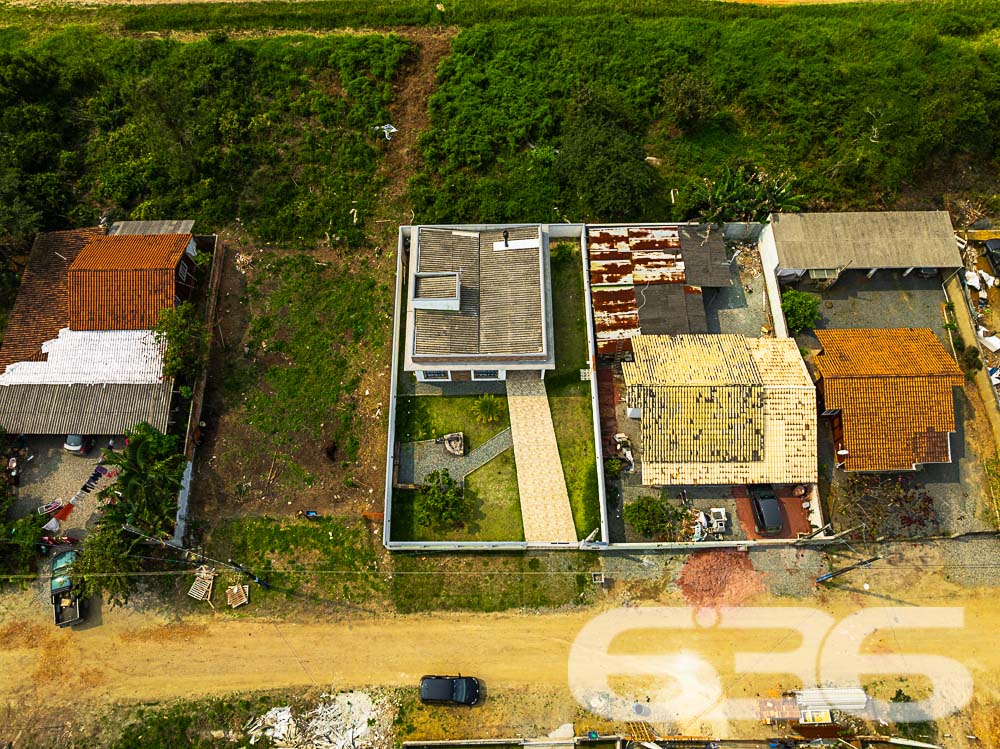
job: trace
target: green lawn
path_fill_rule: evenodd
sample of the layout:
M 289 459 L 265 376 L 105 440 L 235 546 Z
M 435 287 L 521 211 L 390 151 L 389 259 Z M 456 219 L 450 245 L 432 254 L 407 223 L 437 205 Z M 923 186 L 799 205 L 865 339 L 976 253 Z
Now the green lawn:
M 391 314 L 391 293 L 387 284 L 377 281 L 367 260 L 348 266 L 339 262 L 319 264 L 310 255 L 293 253 L 267 253 L 259 256 L 246 287 L 250 316 L 245 346 L 232 346 L 225 352 L 226 364 L 223 387 L 227 408 L 244 410 L 241 418 L 267 438 L 257 445 L 242 445 L 237 453 L 278 453 L 285 462 L 284 482 L 304 473 L 295 466 L 295 455 L 318 445 L 333 446 L 339 460 L 356 461 L 360 444 L 356 414 L 358 387 L 366 368 L 358 362 L 368 359 L 368 352 L 383 345 L 389 332 L 383 320 Z M 302 482 L 311 484 L 311 476 L 301 475 Z
M 465 491 L 474 497 L 473 509 L 469 520 L 462 528 L 448 529 L 436 529 L 420 527 L 414 521 L 413 508 L 416 492 L 412 490 L 397 490 L 393 492 L 392 541 L 524 541 L 523 528 L 513 450 L 507 451 L 466 477 Z
M 538 555 L 519 553 L 407 555 L 397 553 L 393 557 L 394 574 L 390 584 L 390 594 L 398 613 L 443 610 L 501 611 L 513 608 L 543 608 L 585 604 L 593 601 L 601 590 L 590 582 L 590 572 L 598 569 L 600 563 L 591 553 L 561 552 Z
M 552 271 L 553 309 L 556 356 L 556 369 L 545 376 L 546 388 L 560 455 L 578 537 L 583 538 L 601 525 L 592 414 L 589 383 L 580 380 L 579 371 L 588 365 L 589 358 L 580 248 L 569 244 L 560 244 L 553 247 L 551 265 Z
M 207 542 L 206 555 L 221 560 L 233 559 L 272 585 L 271 590 L 252 585 L 251 596 L 254 614 L 277 612 L 287 606 L 286 595 L 321 603 L 364 603 L 383 588 L 382 574 L 376 570 L 376 558 L 371 537 L 363 523 L 352 519 L 325 517 L 314 520 L 275 519 L 266 517 L 249 517 L 223 521 L 213 528 Z M 216 598 L 220 586 L 216 580 Z
M 497 421 L 487 424 L 477 422 L 473 413 L 473 406 L 478 396 L 400 396 L 397 401 L 396 426 L 396 439 L 402 443 L 431 439 L 453 432 L 464 432 L 466 453 L 482 444 L 490 438 L 510 426 L 505 396 L 497 396 L 503 403 L 502 413 Z

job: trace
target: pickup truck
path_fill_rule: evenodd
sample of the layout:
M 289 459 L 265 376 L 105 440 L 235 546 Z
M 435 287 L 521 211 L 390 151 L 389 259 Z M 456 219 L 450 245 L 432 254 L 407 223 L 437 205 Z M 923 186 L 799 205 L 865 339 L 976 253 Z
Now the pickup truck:
M 70 569 L 79 552 L 73 550 L 69 550 L 56 555 L 52 562 L 52 575 L 50 585 L 51 599 L 54 611 L 54 622 L 59 627 L 72 626 L 82 620 L 82 605 L 72 586 L 69 574 Z

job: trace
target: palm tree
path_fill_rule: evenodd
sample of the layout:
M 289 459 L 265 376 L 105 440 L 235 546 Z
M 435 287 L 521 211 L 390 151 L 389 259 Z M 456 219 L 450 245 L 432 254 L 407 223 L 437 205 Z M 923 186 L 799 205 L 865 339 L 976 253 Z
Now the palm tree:
M 120 452 L 107 449 L 102 450 L 104 465 L 118 469 L 117 481 L 100 492 L 101 498 L 110 502 L 106 512 L 106 519 L 117 524 L 130 524 L 141 528 L 151 535 L 168 536 L 172 532 L 184 467 L 184 456 L 177 450 L 177 436 L 164 434 L 143 422 L 126 435 L 126 447 Z
M 477 398 L 474 403 L 472 410 L 477 421 L 482 424 L 486 424 L 496 422 L 501 418 L 503 411 L 503 402 L 493 394 L 485 394 Z

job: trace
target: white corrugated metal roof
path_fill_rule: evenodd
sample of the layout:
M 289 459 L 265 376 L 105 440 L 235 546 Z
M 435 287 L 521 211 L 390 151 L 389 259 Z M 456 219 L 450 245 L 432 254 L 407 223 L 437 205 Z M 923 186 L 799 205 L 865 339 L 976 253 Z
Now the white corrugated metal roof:
M 11 364 L 0 376 L 0 385 L 29 384 L 156 384 L 162 381 L 163 347 L 156 340 L 153 331 L 74 331 L 63 327 L 57 337 L 42 344 L 42 352 L 48 356 L 46 361 L 24 361 Z
M 795 692 L 797 706 L 801 709 L 818 709 L 827 708 L 843 710 L 863 710 L 867 704 L 867 695 L 861 687 L 846 687 L 844 688 L 816 688 L 799 690 Z

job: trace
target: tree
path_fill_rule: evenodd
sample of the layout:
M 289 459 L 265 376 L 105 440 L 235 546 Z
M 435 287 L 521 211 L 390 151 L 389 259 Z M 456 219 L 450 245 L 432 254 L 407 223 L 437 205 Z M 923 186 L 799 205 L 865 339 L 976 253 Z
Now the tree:
M 163 370 L 164 376 L 189 381 L 195 380 L 207 362 L 210 346 L 211 332 L 192 303 L 186 301 L 173 309 L 168 308 L 161 310 L 154 331 L 157 341 L 166 344 Z
M 636 217 L 642 214 L 656 186 L 657 174 L 645 160 L 646 155 L 640 128 L 625 113 L 602 98 L 585 91 L 579 98 L 563 125 L 561 146 L 555 165 L 560 184 L 565 196 L 566 209 L 582 217 L 591 217 L 609 220 Z
M 73 564 L 71 574 L 74 586 L 78 588 L 80 597 L 100 595 L 112 606 L 125 605 L 134 587 L 134 574 L 140 570 L 140 560 L 131 553 L 139 538 L 131 536 L 106 515 L 85 539 L 82 552 Z
M 177 506 L 177 498 L 184 469 L 184 456 L 179 452 L 177 435 L 166 435 L 143 422 L 126 435 L 126 445 L 121 452 L 103 449 L 104 464 L 109 467 L 117 468 L 119 472 L 116 482 L 102 490 L 100 497 L 110 503 L 105 511 L 105 518 L 114 525 L 134 524 L 150 536 L 167 537 L 172 534 Z
M 623 517 L 637 532 L 648 537 L 661 536 L 673 541 L 680 534 L 687 512 L 682 508 L 671 504 L 660 498 L 648 496 L 643 496 L 624 506 Z
M 674 122 L 683 133 L 691 133 L 710 119 L 719 110 L 719 98 L 712 82 L 705 74 L 699 71 L 681 71 L 666 75 L 661 83 L 660 91 L 665 117 Z
M 781 308 L 786 320 L 789 329 L 793 334 L 805 329 L 812 329 L 820 319 L 819 305 L 820 299 L 817 295 L 792 289 L 783 292 L 781 300 Z
M 493 394 L 484 394 L 476 399 L 473 405 L 473 413 L 478 423 L 487 424 L 497 422 L 500 418 L 503 412 L 503 402 Z
M 415 504 L 415 517 L 418 525 L 425 527 L 450 525 L 454 526 L 461 525 L 466 518 L 471 508 L 471 502 L 460 485 L 451 477 L 447 469 L 438 469 L 427 475 L 423 484 L 418 491 Z
M 715 180 L 705 179 L 699 188 L 695 201 L 699 209 L 702 220 L 709 222 L 732 221 L 765 221 L 771 212 L 796 212 L 805 198 L 794 191 L 794 179 L 788 174 L 772 175 L 761 169 L 746 165 L 740 165 L 734 169 L 727 165 Z

